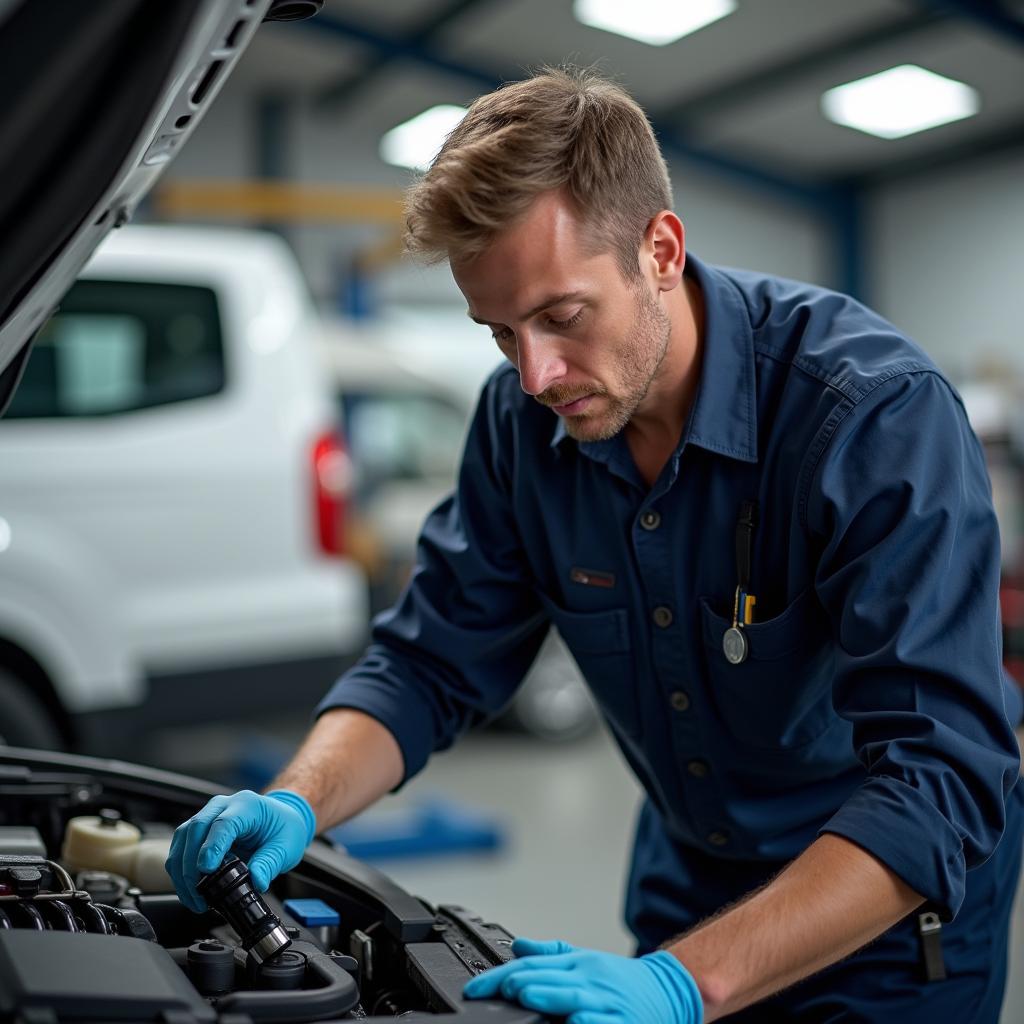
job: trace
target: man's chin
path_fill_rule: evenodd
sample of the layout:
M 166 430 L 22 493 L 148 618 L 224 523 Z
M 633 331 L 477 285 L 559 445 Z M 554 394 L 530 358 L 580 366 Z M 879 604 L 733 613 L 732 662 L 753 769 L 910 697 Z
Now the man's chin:
M 606 416 L 593 416 L 581 415 L 563 417 L 566 433 L 574 440 L 578 442 L 593 442 L 609 440 L 621 432 L 626 424 L 618 422 L 618 418 Z

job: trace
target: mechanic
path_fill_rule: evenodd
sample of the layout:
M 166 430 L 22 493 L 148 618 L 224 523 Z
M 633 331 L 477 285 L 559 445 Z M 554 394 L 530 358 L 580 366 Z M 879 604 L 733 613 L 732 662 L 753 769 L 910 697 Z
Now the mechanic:
M 408 247 L 429 259 L 447 259 L 473 319 L 488 326 L 509 362 L 486 382 L 467 441 L 455 494 L 426 519 L 411 580 L 397 605 L 375 622 L 372 646 L 324 698 L 309 737 L 267 794 L 220 795 L 176 831 L 168 864 L 183 903 L 202 910 L 194 883 L 235 845 L 260 888 L 297 863 L 315 833 L 350 817 L 418 772 L 430 756 L 507 704 L 553 622 L 571 648 L 645 794 L 625 905 L 637 957 L 517 939 L 514 961 L 472 979 L 466 996 L 505 998 L 576 1023 L 620 1021 L 997 1021 L 1006 975 L 1008 921 L 1020 863 L 1023 810 L 1015 727 L 1022 715 L 1020 692 L 1002 671 L 998 608 L 999 542 L 983 455 L 955 392 L 924 353 L 882 318 L 847 296 L 769 275 L 710 267 L 687 253 L 664 162 L 644 113 L 621 88 L 586 70 L 548 70 L 477 99 L 407 199 Z

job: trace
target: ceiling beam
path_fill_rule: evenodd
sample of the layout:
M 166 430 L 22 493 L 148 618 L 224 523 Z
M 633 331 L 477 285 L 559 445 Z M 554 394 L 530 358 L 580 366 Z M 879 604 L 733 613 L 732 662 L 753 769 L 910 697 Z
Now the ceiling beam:
M 378 48 L 364 65 L 352 73 L 339 78 L 321 89 L 314 98 L 314 106 L 321 110 L 351 102 L 355 96 L 369 85 L 400 55 L 392 52 L 386 52 Z M 405 46 L 422 47 L 434 41 L 460 17 L 493 0 L 449 0 L 438 10 L 434 11 L 403 38 Z
M 959 18 L 971 21 L 1019 45 L 1024 44 L 1024 20 L 1010 12 L 1000 0 L 920 0 L 930 9 L 951 14 Z
M 666 157 L 684 160 L 720 178 L 745 186 L 777 200 L 782 200 L 817 213 L 832 200 L 833 183 L 794 177 L 779 173 L 769 168 L 732 157 L 722 151 L 699 146 L 686 139 L 684 134 L 672 127 L 652 122 L 655 134 Z
M 791 177 L 694 145 L 672 126 L 662 125 L 654 121 L 653 126 L 656 134 L 669 155 L 691 161 L 712 172 L 742 183 L 759 191 L 813 210 L 827 197 L 828 191 L 815 182 Z M 506 76 L 460 61 L 449 59 L 437 53 L 427 44 L 410 38 L 396 39 L 340 17 L 332 12 L 331 17 L 319 16 L 296 26 L 326 32 L 371 46 L 386 58 L 409 61 L 446 73 L 456 75 L 482 86 L 488 91 L 498 88 L 503 82 L 522 78 L 522 69 L 508 68 Z
M 339 39 L 362 44 L 391 59 L 412 61 L 452 75 L 472 80 L 487 89 L 494 88 L 502 80 L 491 71 L 473 68 L 462 62 L 448 59 L 430 49 L 427 45 L 412 39 L 399 39 L 379 32 L 332 12 L 331 17 L 321 14 L 315 18 L 295 23 L 296 30 L 332 35 Z
M 991 132 L 963 140 L 955 144 L 944 144 L 922 154 L 916 154 L 898 161 L 889 161 L 876 168 L 850 179 L 836 180 L 833 184 L 840 188 L 849 183 L 862 187 L 870 187 L 891 181 L 924 175 L 984 158 L 1024 149 L 1024 125 L 1015 121 Z

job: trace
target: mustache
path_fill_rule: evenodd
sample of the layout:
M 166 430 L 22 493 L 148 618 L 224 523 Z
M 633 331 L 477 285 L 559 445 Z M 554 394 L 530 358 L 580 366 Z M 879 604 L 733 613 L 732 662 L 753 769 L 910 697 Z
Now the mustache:
M 591 395 L 606 395 L 606 388 L 599 386 L 584 387 L 554 384 L 536 397 L 536 401 L 548 407 L 562 406 Z

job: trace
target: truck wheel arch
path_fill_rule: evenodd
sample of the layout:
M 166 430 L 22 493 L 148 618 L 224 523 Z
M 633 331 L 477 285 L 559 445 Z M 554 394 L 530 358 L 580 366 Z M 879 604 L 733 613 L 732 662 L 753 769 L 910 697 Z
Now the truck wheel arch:
M 75 738 L 69 715 L 60 700 L 51 679 L 42 665 L 27 651 L 10 640 L 0 637 L 0 703 L 5 695 L 18 704 L 18 713 L 24 715 L 27 721 L 33 721 L 32 705 L 47 716 L 55 734 L 53 738 L 59 741 L 65 749 L 73 745 Z M 0 705 L 0 722 L 3 718 L 3 709 Z

